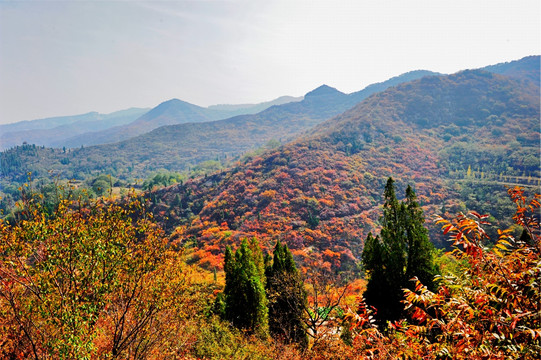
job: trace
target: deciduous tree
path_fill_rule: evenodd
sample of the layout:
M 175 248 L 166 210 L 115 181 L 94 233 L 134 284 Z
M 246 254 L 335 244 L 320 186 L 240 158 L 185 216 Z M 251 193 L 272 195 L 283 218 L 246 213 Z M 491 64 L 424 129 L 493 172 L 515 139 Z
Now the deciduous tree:
M 87 359 L 95 357 L 111 358 L 124 357 L 132 359 L 143 358 L 169 341 L 172 330 L 177 328 L 186 280 L 178 253 L 171 252 L 162 233 L 150 219 L 142 215 L 143 205 L 133 197 L 122 203 L 115 203 L 104 199 L 92 204 L 83 204 L 61 199 L 56 211 L 50 217 L 35 198 L 27 199 L 23 220 L 10 225 L 0 219 L 0 358 L 24 358 Z

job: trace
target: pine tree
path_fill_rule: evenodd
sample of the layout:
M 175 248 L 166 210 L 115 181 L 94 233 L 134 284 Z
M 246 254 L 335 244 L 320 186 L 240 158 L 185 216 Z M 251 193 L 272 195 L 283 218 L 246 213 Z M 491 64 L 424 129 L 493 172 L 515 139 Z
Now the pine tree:
M 287 246 L 282 244 L 278 241 L 274 250 L 272 264 L 269 256 L 266 260 L 266 270 L 267 284 L 266 289 L 269 302 L 269 328 L 271 333 L 281 338 L 288 343 L 296 343 L 303 347 L 308 346 L 308 340 L 306 332 L 306 326 L 303 320 L 303 316 L 304 312 L 307 307 L 307 299 L 304 284 L 297 269 L 291 253 Z
M 380 235 L 374 238 L 371 232 L 367 237 L 362 256 L 362 260 L 369 277 L 365 297 L 367 303 L 377 309 L 377 317 L 380 324 L 384 326 L 387 320 L 397 320 L 403 316 L 403 306 L 401 302 L 403 298 L 403 288 L 412 287 L 410 279 L 416 276 L 429 288 L 434 289 L 433 277 L 437 274 L 437 268 L 434 264 L 434 247 L 429 241 L 427 231 L 423 226 L 424 220 L 422 211 L 417 202 L 415 192 L 408 185 L 405 202 L 399 202 L 396 197 L 393 178 L 389 178 L 384 193 L 385 202 L 383 207 L 382 228 Z
M 225 300 L 224 313 L 226 319 L 232 322 L 234 326 L 256 334 L 262 337 L 268 336 L 268 313 L 267 300 L 264 285 L 264 270 L 262 266 L 262 254 L 257 242 L 254 238 L 249 245 L 245 238 L 233 256 L 230 246 L 226 248 L 224 269 L 226 276 L 226 283 L 224 291 Z

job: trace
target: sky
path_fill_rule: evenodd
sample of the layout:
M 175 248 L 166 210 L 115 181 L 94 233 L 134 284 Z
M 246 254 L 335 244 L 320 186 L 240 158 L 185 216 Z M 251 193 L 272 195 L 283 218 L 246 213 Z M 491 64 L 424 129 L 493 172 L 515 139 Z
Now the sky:
M 283 95 L 300 96 L 325 83 L 346 93 L 360 90 L 366 86 L 412 70 L 421 69 L 447 73 L 509 61 L 541 53 L 541 4 L 540 0 L 394 1 L 293 1 L 254 0 L 194 1 L 8 1 L 0 0 L 0 123 L 86 113 L 92 111 L 107 113 L 132 107 L 153 107 L 166 100 L 177 98 L 198 105 L 256 103 L 271 100 Z

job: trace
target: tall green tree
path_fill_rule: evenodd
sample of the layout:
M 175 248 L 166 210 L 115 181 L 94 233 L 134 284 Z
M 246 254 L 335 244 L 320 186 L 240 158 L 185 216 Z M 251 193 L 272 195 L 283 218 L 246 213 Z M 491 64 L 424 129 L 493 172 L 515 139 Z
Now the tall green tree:
M 226 276 L 226 282 L 224 291 L 225 301 L 224 312 L 225 318 L 238 328 L 247 330 L 256 334 L 262 337 L 268 336 L 268 310 L 264 284 L 265 282 L 262 254 L 258 244 L 255 239 L 249 243 L 245 238 L 234 255 L 230 247 L 226 247 L 224 268 Z
M 416 199 L 416 194 L 410 185 L 406 188 L 405 211 L 405 221 L 407 244 L 407 265 L 405 275 L 406 282 L 416 276 L 429 290 L 434 291 L 436 287 L 434 280 L 434 276 L 440 272 L 434 261 L 434 246 L 430 241 L 428 235 L 428 231 L 424 226 L 424 219 L 423 212 Z M 412 283 L 408 283 L 408 287 L 412 287 Z
M 303 317 L 307 304 L 307 298 L 302 279 L 293 259 L 292 255 L 286 244 L 281 244 L 279 240 L 275 246 L 272 261 L 269 255 L 266 260 L 266 276 L 267 280 L 266 287 L 267 296 L 269 300 L 269 328 L 271 333 L 281 338 L 288 343 L 296 343 L 303 347 L 307 347 L 308 343 L 308 339 L 306 331 L 306 326 Z
M 415 276 L 430 288 L 434 288 L 434 276 L 439 272 L 434 262 L 434 247 L 429 241 L 427 231 L 424 227 L 424 219 L 422 210 L 417 202 L 414 190 L 409 185 L 406 191 L 406 198 L 404 202 L 397 201 L 393 179 L 389 178 L 384 191 L 385 202 L 383 207 L 382 228 L 379 236 L 368 235 L 362 255 L 362 260 L 369 277 L 365 297 L 366 302 L 377 309 L 376 317 L 383 327 L 388 320 L 396 320 L 404 316 L 404 312 L 402 303 L 403 297 L 402 289 L 412 287 L 413 283 L 409 281 Z

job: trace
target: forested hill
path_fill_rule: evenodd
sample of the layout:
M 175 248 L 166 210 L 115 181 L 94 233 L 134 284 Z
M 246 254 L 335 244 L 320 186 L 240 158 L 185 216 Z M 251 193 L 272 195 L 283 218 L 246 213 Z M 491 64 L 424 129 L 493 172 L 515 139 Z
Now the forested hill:
M 372 96 L 345 113 L 320 125 L 309 136 L 254 158 L 228 171 L 156 191 L 150 194 L 156 216 L 188 246 L 194 246 L 193 260 L 210 267 L 221 266 L 224 245 L 238 243 L 240 238 L 255 236 L 267 247 L 279 240 L 288 244 L 298 260 L 305 262 L 321 259 L 321 264 L 342 270 L 352 269 L 358 261 L 366 235 L 377 228 L 384 184 L 389 176 L 395 178 L 399 191 L 403 191 L 408 183 L 414 187 L 428 217 L 435 213 L 453 215 L 468 208 L 491 213 L 497 219 L 509 218 L 514 209 L 507 199 L 505 186 L 519 183 L 530 188 L 539 186 L 539 88 L 531 82 L 526 83 L 503 76 L 478 70 L 461 72 L 450 76 L 427 77 L 392 88 Z M 440 230 L 428 223 L 434 241 L 441 246 L 441 238 L 433 236 Z
M 32 172 L 34 178 L 47 177 L 51 170 L 58 179 L 82 179 L 100 174 L 109 174 L 125 180 L 140 179 L 159 169 L 174 171 L 182 171 L 205 160 L 227 161 L 249 150 L 262 146 L 271 140 L 285 142 L 317 124 L 350 108 L 363 99 L 379 90 L 432 73 L 427 71 L 414 71 L 391 79 L 385 82 L 372 85 L 363 90 L 348 95 L 324 85 L 308 93 L 302 101 L 273 106 L 257 114 L 243 115 L 220 121 L 190 123 L 160 127 L 148 133 L 121 142 L 67 150 L 43 149 L 30 146 L 11 149 L 2 153 L 2 176 L 9 181 L 26 181 L 27 173 Z M 176 100 L 171 100 L 153 109 L 135 122 L 146 126 L 157 121 L 164 123 L 174 121 L 181 122 L 181 117 L 195 121 L 209 120 L 208 113 L 193 105 Z M 94 141 L 103 141 L 98 134 L 93 134 Z
M 539 87 L 532 82 L 522 83 L 506 77 L 479 70 L 467 70 L 450 76 L 442 77 L 433 76 L 400 85 L 370 98 L 349 111 L 313 129 L 312 134 L 333 138 L 335 142 L 344 141 L 351 144 L 354 152 L 376 136 L 383 136 L 390 131 L 396 132 L 397 126 L 403 128 L 404 136 L 416 130 L 435 130 L 434 134 L 447 141 L 465 140 L 459 135 L 469 135 L 481 141 L 486 140 L 489 144 L 506 143 L 516 139 L 524 145 L 531 145 L 524 137 L 534 140 L 537 133 L 539 106 L 536 102 L 539 98 Z M 529 136 L 523 133 L 530 130 L 536 132 Z

